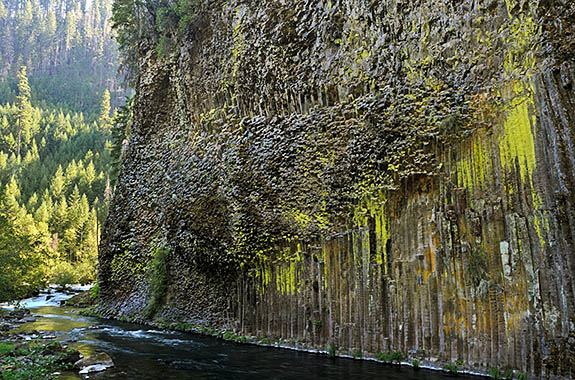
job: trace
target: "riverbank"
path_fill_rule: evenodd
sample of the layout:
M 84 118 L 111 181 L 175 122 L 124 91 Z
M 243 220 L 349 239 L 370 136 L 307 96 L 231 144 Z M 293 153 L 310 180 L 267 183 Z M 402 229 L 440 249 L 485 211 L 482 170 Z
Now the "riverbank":
M 77 369 L 45 371 L 46 377 L 11 377 L 7 379 L 35 379 L 82 380 L 87 378 L 100 380 L 121 379 L 155 380 L 159 378 L 185 380 L 210 379 L 225 379 L 246 380 L 256 378 L 275 378 L 299 380 L 314 380 L 320 378 L 366 380 L 376 378 L 385 378 L 389 380 L 403 380 L 407 378 L 422 380 L 443 380 L 446 374 L 437 371 L 417 370 L 409 366 L 385 365 L 369 360 L 352 360 L 342 357 L 333 357 L 316 351 L 292 350 L 278 350 L 277 347 L 287 348 L 285 340 L 279 343 L 275 340 L 255 337 L 242 337 L 229 332 L 220 333 L 189 324 L 159 324 L 155 326 L 97 318 L 80 314 L 78 308 L 68 305 L 75 302 L 83 303 L 88 295 L 77 296 L 72 299 L 70 294 L 61 294 L 55 290 L 34 299 L 26 300 L 21 303 L 31 310 L 29 322 L 13 323 L 18 326 L 10 332 L 14 336 L 36 336 L 36 340 L 44 339 L 43 346 L 57 341 L 64 349 L 76 350 L 86 358 L 103 359 L 114 366 L 98 373 L 84 374 Z M 38 358 L 21 359 L 26 363 L 46 357 L 39 349 Z M 473 379 L 463 374 L 458 379 Z
M 98 313 L 96 304 L 82 308 L 79 312 L 81 315 L 110 320 L 114 320 L 124 323 L 130 323 L 147 326 L 149 328 L 160 330 L 194 334 L 212 338 L 232 343 L 293 351 L 300 353 L 319 355 L 333 359 L 364 361 L 373 362 L 388 368 L 408 368 L 416 372 L 420 370 L 429 370 L 436 373 L 452 377 L 457 376 L 489 377 L 504 380 L 518 379 L 522 380 L 526 379 L 524 374 L 511 371 L 505 371 L 495 367 L 490 367 L 488 373 L 473 371 L 460 361 L 450 363 L 442 366 L 438 358 L 424 359 L 418 359 L 413 357 L 408 357 L 399 351 L 387 352 L 380 352 L 375 356 L 367 355 L 359 351 L 352 354 L 348 354 L 339 350 L 335 345 L 329 344 L 324 351 L 308 346 L 304 340 L 286 339 L 271 336 L 245 335 L 238 334 L 234 331 L 225 329 L 215 329 L 199 324 L 185 322 L 149 320 L 138 318 L 111 318 Z M 85 295 L 76 299 L 80 300 L 90 296 Z
M 71 368 L 81 357 L 79 352 L 54 340 L 56 337 L 48 332 L 34 330 L 24 334 L 14 332 L 21 324 L 35 322 L 36 318 L 27 309 L 17 308 L 13 310 L 0 310 L 0 378 L 4 380 L 16 380 L 23 379 L 46 380 L 56 379 L 62 371 Z

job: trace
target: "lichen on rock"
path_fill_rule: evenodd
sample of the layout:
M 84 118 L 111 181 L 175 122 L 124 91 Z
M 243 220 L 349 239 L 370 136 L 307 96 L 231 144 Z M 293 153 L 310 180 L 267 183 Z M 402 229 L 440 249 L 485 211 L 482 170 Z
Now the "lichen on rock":
M 100 257 L 100 310 L 107 315 L 185 322 L 265 337 L 278 337 L 294 346 L 323 350 L 331 344 L 342 353 L 376 357 L 379 352 L 401 352 L 432 366 L 461 361 L 467 369 L 507 368 L 537 376 L 568 378 L 574 374 L 575 282 L 574 244 L 575 188 L 573 129 L 575 122 L 575 66 L 572 46 L 575 24 L 570 2 L 487 1 L 437 2 L 361 1 L 227 1 L 206 2 L 171 54 L 159 56 L 153 42 L 141 42 L 133 130 L 104 232 Z M 163 266 L 161 303 L 154 294 L 157 263 L 152 252 L 159 247 L 170 251 Z

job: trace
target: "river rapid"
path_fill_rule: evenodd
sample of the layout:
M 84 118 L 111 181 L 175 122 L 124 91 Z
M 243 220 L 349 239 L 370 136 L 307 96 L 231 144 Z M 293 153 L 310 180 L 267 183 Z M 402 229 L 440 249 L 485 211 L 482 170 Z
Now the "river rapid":
M 36 333 L 55 336 L 61 343 L 77 349 L 85 356 L 91 356 L 98 352 L 107 352 L 112 358 L 116 366 L 104 372 L 81 376 L 72 371 L 62 373 L 61 380 L 95 379 L 166 380 L 199 379 L 291 379 L 295 380 L 314 379 L 337 379 L 444 380 L 450 378 L 444 373 L 422 369 L 417 371 L 409 367 L 389 366 L 372 361 L 341 358 L 332 359 L 325 355 L 229 342 L 217 338 L 187 333 L 159 330 L 140 325 L 78 315 L 77 308 L 60 305 L 72 295 L 50 289 L 38 297 L 22 301 L 21 305 L 30 309 L 36 320 L 22 325 L 15 331 L 27 337 Z M 477 377 L 459 376 L 458 379 L 469 379 Z

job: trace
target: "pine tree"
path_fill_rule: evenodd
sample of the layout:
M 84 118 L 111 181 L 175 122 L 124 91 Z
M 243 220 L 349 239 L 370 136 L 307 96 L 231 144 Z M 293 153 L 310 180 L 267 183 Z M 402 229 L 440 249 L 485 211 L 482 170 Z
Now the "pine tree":
M 23 134 L 27 136 L 32 127 L 33 119 L 33 110 L 30 101 L 30 89 L 26 72 L 26 66 L 22 66 L 18 74 L 18 97 L 17 95 L 18 103 L 18 124 L 17 147 L 16 155 L 20 158 L 22 137 Z
M 61 166 L 59 166 L 51 183 L 50 188 L 51 193 L 54 198 L 58 199 L 62 195 L 63 195 L 65 188 L 65 178 L 63 174 L 63 171 Z
M 100 109 L 100 114 L 99 121 L 100 129 L 105 132 L 109 130 L 112 123 L 110 116 L 110 92 L 106 89 L 103 94 Z

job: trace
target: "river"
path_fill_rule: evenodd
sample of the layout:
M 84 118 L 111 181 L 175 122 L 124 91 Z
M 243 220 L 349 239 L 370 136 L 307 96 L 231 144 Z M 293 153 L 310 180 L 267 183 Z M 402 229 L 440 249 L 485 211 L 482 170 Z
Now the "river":
M 51 290 L 50 292 L 22 302 L 36 317 L 36 321 L 21 325 L 17 331 L 24 335 L 36 330 L 47 332 L 61 342 L 77 349 L 86 356 L 103 351 L 109 354 L 115 362 L 115 367 L 104 372 L 89 375 L 90 379 L 164 380 L 173 379 L 181 380 L 228 379 L 291 379 L 295 380 L 316 379 L 348 379 L 431 380 L 448 379 L 447 375 L 437 371 L 415 370 L 409 367 L 388 366 L 373 361 L 342 358 L 333 359 L 323 355 L 276 348 L 228 342 L 217 338 L 187 333 L 159 330 L 140 325 L 100 319 L 78 315 L 78 309 L 66 306 L 60 306 L 60 302 L 71 296 Z M 60 380 L 75 380 L 87 378 L 73 372 L 64 372 Z M 471 379 L 476 377 L 459 375 L 458 379 Z

